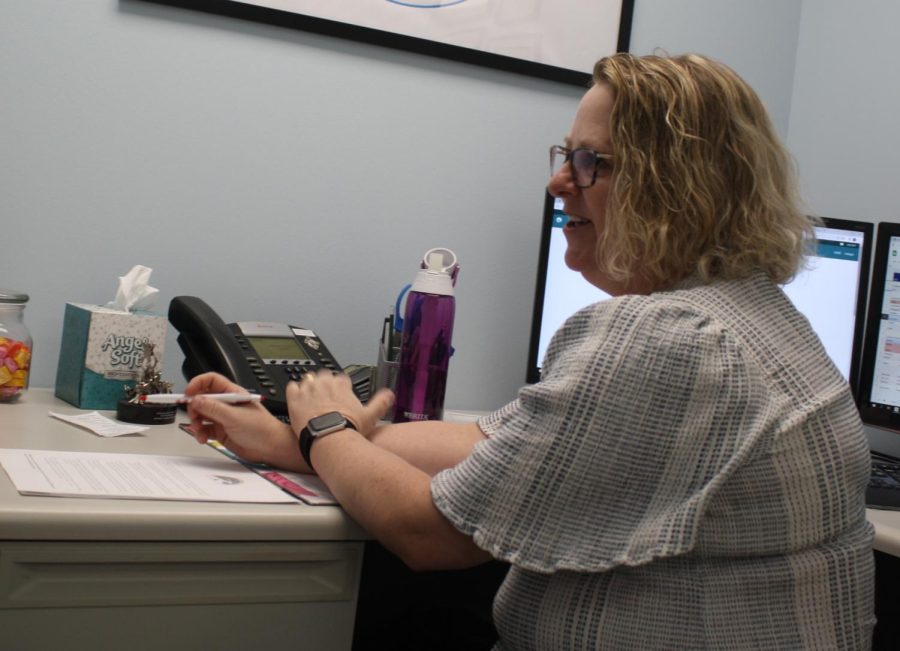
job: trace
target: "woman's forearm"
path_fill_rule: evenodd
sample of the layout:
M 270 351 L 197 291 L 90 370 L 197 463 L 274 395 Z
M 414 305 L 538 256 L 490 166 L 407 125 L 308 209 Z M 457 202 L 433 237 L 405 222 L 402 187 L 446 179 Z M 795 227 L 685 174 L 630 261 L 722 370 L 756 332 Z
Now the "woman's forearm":
M 344 430 L 321 438 L 312 446 L 312 462 L 319 474 L 345 510 L 362 526 L 414 570 L 455 569 L 470 567 L 490 560 L 490 555 L 476 546 L 471 538 L 461 533 L 438 511 L 432 500 L 428 475 L 387 450 L 373 444 L 353 430 Z
M 485 439 L 485 435 L 475 423 L 451 423 L 440 421 L 423 421 L 406 423 L 381 425 L 368 437 L 374 444 L 395 454 L 430 476 L 457 464 L 469 455 L 477 442 Z

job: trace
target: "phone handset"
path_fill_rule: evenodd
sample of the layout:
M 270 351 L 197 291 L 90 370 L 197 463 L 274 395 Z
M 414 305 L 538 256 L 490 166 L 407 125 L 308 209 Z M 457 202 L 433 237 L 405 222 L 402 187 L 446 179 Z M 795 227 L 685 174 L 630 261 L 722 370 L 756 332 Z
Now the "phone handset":
M 216 371 L 249 390 L 256 390 L 259 382 L 246 362 L 246 354 L 236 340 L 234 334 L 219 316 L 203 300 L 193 296 L 179 296 L 172 299 L 168 313 L 168 320 L 180 332 L 177 341 L 185 355 L 182 371 L 187 380 L 207 371 Z

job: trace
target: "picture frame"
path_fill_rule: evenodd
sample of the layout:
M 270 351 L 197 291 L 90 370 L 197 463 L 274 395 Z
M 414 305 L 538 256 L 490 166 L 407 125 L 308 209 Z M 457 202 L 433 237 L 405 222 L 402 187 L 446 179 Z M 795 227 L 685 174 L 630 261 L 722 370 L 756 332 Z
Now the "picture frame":
M 450 0 L 145 0 L 150 2 L 363 42 L 584 87 L 590 84 L 592 63 L 605 55 L 629 49 L 634 0 Z

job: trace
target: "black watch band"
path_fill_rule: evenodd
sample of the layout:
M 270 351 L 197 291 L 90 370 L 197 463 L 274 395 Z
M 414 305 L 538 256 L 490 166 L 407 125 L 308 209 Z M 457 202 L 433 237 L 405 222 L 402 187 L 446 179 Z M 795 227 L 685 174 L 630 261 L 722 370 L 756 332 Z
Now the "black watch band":
M 306 427 L 301 430 L 298 442 L 300 452 L 307 465 L 313 470 L 310 454 L 313 442 L 331 433 L 345 429 L 357 430 L 356 426 L 348 419 L 338 412 L 329 412 L 320 416 L 310 419 Z

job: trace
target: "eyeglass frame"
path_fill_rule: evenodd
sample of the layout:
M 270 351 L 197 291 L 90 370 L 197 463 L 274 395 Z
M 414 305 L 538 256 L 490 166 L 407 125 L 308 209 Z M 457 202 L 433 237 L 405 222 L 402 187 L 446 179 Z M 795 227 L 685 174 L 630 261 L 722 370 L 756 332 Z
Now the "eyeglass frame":
M 549 150 L 551 178 L 559 170 L 554 170 L 554 160 L 557 154 L 563 155 L 564 159 L 562 164 L 559 169 L 567 163 L 571 165 L 573 170 L 572 180 L 576 187 L 583 189 L 590 188 L 595 184 L 601 161 L 608 162 L 613 160 L 613 154 L 603 154 L 589 148 L 581 147 L 571 149 L 561 145 L 552 145 Z M 590 183 L 582 185 L 578 183 L 578 171 L 572 161 L 577 151 L 586 151 L 593 155 L 594 160 Z

